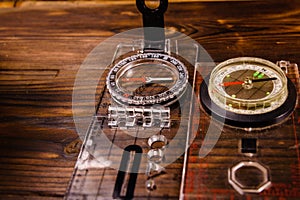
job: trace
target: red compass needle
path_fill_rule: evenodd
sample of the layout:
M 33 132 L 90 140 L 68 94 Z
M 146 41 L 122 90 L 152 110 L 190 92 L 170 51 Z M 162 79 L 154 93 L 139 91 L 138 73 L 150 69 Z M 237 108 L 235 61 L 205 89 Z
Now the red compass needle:
M 236 81 L 232 82 L 225 82 L 220 84 L 220 86 L 224 86 L 225 87 L 235 85 L 241 85 L 245 83 L 245 81 Z M 257 79 L 250 79 L 249 78 L 250 82 L 254 83 L 255 82 L 262 82 L 275 80 L 278 78 L 274 77 L 270 77 L 272 78 Z
M 123 78 L 122 81 L 127 82 L 139 82 L 146 83 L 147 80 L 146 77 L 133 77 L 129 78 Z
M 235 85 L 241 85 L 245 82 L 243 81 L 237 81 L 233 82 L 225 82 L 220 84 L 220 86 L 224 86 L 225 87 Z

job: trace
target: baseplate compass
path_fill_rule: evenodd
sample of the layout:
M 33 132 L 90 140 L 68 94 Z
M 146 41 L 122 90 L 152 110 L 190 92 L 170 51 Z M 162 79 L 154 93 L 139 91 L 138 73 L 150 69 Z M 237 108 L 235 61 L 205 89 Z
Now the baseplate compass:
M 184 174 L 184 184 L 181 199 L 286 199 L 299 199 L 300 193 L 300 171 L 299 136 L 300 131 L 299 120 L 299 107 L 296 102 L 299 98 L 299 69 L 297 64 L 286 61 L 278 61 L 276 65 L 263 59 L 257 58 L 241 57 L 222 62 L 213 69 L 209 78 L 197 82 L 201 85 L 199 94 L 202 106 L 199 124 L 201 128 L 197 130 L 197 135 L 189 149 Z
M 84 139 L 84 143 L 77 161 L 73 176 L 65 199 L 178 199 L 180 195 L 184 158 L 183 156 L 192 140 L 191 131 L 198 128 L 198 123 L 192 124 L 199 119 L 199 102 L 194 92 L 196 87 L 195 80 L 197 69 L 196 65 L 199 61 L 201 50 L 201 58 L 211 61 L 210 55 L 195 41 L 184 35 L 173 30 L 168 32 L 169 35 L 165 35 L 163 16 L 168 4 L 168 0 L 160 0 L 160 5 L 154 9 L 148 8 L 143 0 L 137 0 L 137 6 L 143 15 L 144 28 L 130 31 L 125 36 L 125 43 L 122 37 L 116 46 L 107 45 L 100 53 L 104 52 L 109 48 L 114 48 L 112 59 L 98 79 L 99 97 L 96 111 L 90 123 Z M 98 58 L 97 55 L 84 63 L 93 63 Z M 95 63 L 96 68 L 101 63 Z M 110 41 L 116 41 L 113 37 Z

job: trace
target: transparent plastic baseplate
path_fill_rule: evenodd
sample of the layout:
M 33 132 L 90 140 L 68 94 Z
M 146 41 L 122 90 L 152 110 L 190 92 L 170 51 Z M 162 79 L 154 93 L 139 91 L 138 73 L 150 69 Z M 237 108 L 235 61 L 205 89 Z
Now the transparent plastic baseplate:
M 169 198 L 178 199 L 180 194 L 181 176 L 183 168 L 184 158 L 184 153 L 189 145 L 191 130 L 194 126 L 198 127 L 198 123 L 194 124 L 197 120 L 194 116 L 200 113 L 193 107 L 198 107 L 198 100 L 195 95 L 195 86 L 194 77 L 196 77 L 196 67 L 188 68 L 189 74 L 189 85 L 180 101 L 176 102 L 169 106 L 162 106 L 158 105 L 149 107 L 137 106 L 125 106 L 113 101 L 108 91 L 105 87 L 98 87 L 102 88 L 97 111 L 92 119 L 84 140 L 65 199 L 164 199 Z M 191 61 L 192 67 L 196 65 L 199 53 L 197 45 L 187 46 L 180 46 L 177 41 L 166 40 L 166 54 L 173 52 L 186 56 Z M 114 59 L 131 51 L 136 51 L 143 48 L 143 40 L 138 40 L 128 44 L 120 44 L 115 51 Z M 103 81 L 98 84 L 105 84 Z M 138 161 L 138 167 L 135 166 Z
M 283 123 L 265 129 L 253 131 L 249 130 L 243 130 L 225 126 L 221 126 L 217 123 L 207 123 L 212 119 L 203 111 L 201 111 L 200 128 L 194 141 L 187 152 L 188 157 L 185 169 L 183 189 L 182 188 L 181 199 L 285 199 L 299 199 L 300 195 L 300 156 L 299 152 L 300 122 L 300 103 L 293 112 Z M 300 87 L 299 70 L 297 64 L 286 61 L 280 61 L 276 64 L 281 67 L 296 87 L 299 102 Z M 203 145 L 204 140 L 209 128 L 215 132 L 221 132 L 220 137 L 212 150 L 205 156 L 202 155 L 200 150 Z

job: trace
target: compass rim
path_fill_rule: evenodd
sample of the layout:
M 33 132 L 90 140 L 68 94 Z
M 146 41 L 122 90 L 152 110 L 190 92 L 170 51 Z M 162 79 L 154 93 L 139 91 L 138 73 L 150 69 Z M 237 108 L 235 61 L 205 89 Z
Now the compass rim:
M 213 102 L 208 94 L 208 88 L 206 83 L 210 77 L 208 77 L 200 84 L 200 101 L 202 106 L 207 113 L 219 121 L 223 122 L 227 125 L 235 127 L 244 128 L 256 128 L 260 129 L 263 128 L 273 126 L 280 124 L 286 120 L 294 111 L 296 107 L 297 103 L 297 91 L 295 86 L 291 80 L 287 77 L 287 83 L 288 95 L 285 101 L 281 106 L 274 110 L 265 113 L 252 115 L 246 114 L 235 113 L 227 110 L 222 109 L 222 108 Z

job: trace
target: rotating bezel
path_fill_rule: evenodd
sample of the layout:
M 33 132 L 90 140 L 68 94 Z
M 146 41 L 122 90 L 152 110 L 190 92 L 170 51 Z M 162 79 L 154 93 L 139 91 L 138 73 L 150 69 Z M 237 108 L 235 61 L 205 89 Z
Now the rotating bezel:
M 133 52 L 131 54 L 116 60 L 112 65 L 106 80 L 107 87 L 113 99 L 117 102 L 121 104 L 135 105 L 136 106 L 140 105 L 142 106 L 158 104 L 166 106 L 171 104 L 175 102 L 184 92 L 187 86 L 188 82 L 188 72 L 186 67 L 184 63 L 179 60 L 176 55 L 170 55 L 165 53 L 155 52 Z M 177 76 L 177 79 L 173 86 L 169 88 L 165 91 L 157 94 L 151 95 L 142 96 L 134 94 L 129 93 L 122 89 L 118 83 L 118 79 L 125 71 L 130 69 L 134 67 L 138 67 L 142 63 L 148 63 L 153 63 L 160 64 L 174 71 Z

